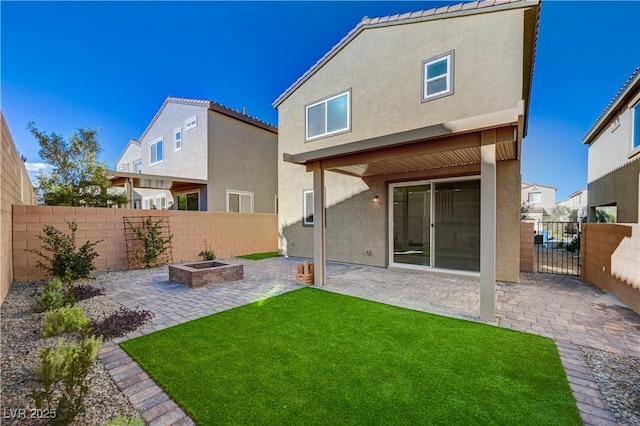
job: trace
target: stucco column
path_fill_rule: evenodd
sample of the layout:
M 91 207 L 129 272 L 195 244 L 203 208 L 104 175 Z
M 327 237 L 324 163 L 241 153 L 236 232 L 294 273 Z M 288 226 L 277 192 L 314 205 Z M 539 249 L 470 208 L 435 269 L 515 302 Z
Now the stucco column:
M 320 162 L 313 163 L 314 212 L 314 284 L 317 286 L 325 286 L 326 260 L 325 227 L 325 194 L 324 171 Z
M 133 209 L 133 205 L 134 201 L 133 199 L 134 195 L 133 186 L 133 180 L 129 177 L 125 183 L 125 194 L 127 198 L 127 208 L 132 209 Z
M 495 292 L 496 270 L 496 144 L 496 130 L 485 130 L 481 134 L 481 186 L 480 219 L 481 226 L 480 243 L 480 316 L 482 320 L 493 321 L 495 316 Z

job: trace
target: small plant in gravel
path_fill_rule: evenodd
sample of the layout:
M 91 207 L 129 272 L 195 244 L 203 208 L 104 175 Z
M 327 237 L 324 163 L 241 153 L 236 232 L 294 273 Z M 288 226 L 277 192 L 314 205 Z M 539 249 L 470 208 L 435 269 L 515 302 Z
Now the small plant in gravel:
M 76 245 L 76 233 L 78 227 L 76 221 L 67 222 L 70 233 L 66 234 L 51 225 L 45 225 L 43 229 L 43 235 L 39 233 L 38 237 L 42 242 L 42 250 L 26 249 L 27 252 L 35 253 L 46 261 L 46 263 L 39 260 L 36 265 L 45 270 L 53 277 L 59 278 L 63 283 L 67 284 L 81 278 L 88 278 L 95 269 L 94 260 L 98 255 L 93 248 L 103 240 L 98 240 L 93 242 L 89 241 L 85 242 L 79 249 Z
M 154 315 L 150 310 L 130 310 L 122 306 L 119 310 L 99 321 L 92 321 L 91 326 L 93 335 L 101 336 L 106 339 L 122 336 L 129 332 L 133 331 L 140 327 L 152 319 Z
M 104 426 L 145 426 L 144 419 L 140 416 L 128 417 L 120 415 L 113 419 L 107 420 L 104 424 Z
M 102 337 L 90 336 L 89 321 L 80 308 L 62 308 L 47 315 L 44 322 L 52 330 L 47 332 L 56 333 L 62 331 L 80 331 L 80 341 L 74 342 L 66 342 L 60 339 L 55 347 L 46 348 L 41 353 L 41 364 L 35 369 L 35 373 L 40 382 L 40 386 L 29 395 L 34 401 L 37 409 L 44 409 L 55 413 L 54 424 L 68 424 L 84 409 L 84 400 L 90 389 L 89 371 L 96 357 L 102 342 Z
M 73 295 L 67 291 L 63 290 L 63 282 L 58 278 L 53 278 L 55 279 L 48 280 L 41 295 L 35 296 L 31 306 L 35 312 L 41 312 L 53 310 L 67 306 L 73 306 L 75 302 Z
M 87 328 L 90 324 L 90 320 L 86 316 L 82 308 L 78 306 L 73 307 L 62 307 L 53 311 L 48 311 L 43 319 L 42 326 L 43 327 L 42 336 L 45 337 L 58 336 L 64 333 L 81 332 Z
M 138 250 L 133 254 L 137 261 L 143 264 L 145 268 L 150 268 L 160 266 L 162 256 L 169 248 L 174 235 L 163 236 L 161 223 L 164 222 L 162 218 L 157 221 L 153 220 L 151 216 L 143 221 L 141 226 L 134 226 L 129 220 L 125 218 L 129 227 L 136 235 L 138 239 L 142 244 L 142 248 Z
M 80 284 L 82 285 L 76 285 L 70 288 L 69 292 L 77 302 L 90 299 L 97 296 L 101 296 L 105 295 L 104 288 L 99 288 L 88 285 Z
M 207 261 L 211 261 L 216 259 L 216 257 L 215 253 L 213 249 L 209 249 L 205 239 L 205 250 L 201 251 L 199 255 L 203 260 Z

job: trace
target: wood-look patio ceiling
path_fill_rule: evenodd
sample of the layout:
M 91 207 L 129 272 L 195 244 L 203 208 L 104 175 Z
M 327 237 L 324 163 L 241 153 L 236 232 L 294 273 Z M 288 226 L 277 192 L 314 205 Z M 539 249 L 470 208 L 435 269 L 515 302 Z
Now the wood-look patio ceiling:
M 207 180 L 192 179 L 136 173 L 113 171 L 108 171 L 112 187 L 123 187 L 127 182 L 131 182 L 134 188 L 141 188 L 158 189 L 176 191 L 195 188 L 201 188 L 208 184 Z

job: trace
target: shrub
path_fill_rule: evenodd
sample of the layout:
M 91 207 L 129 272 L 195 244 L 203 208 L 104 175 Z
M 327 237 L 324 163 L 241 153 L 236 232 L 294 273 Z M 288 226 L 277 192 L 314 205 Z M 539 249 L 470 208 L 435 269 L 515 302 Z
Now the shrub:
M 70 234 L 65 234 L 54 227 L 50 225 L 45 225 L 43 229 L 44 237 L 41 233 L 37 236 L 42 242 L 42 250 L 27 249 L 26 251 L 34 253 L 43 258 L 46 262 L 38 261 L 37 266 L 45 270 L 52 276 L 58 278 L 65 283 L 69 283 L 77 279 L 90 277 L 92 271 L 96 269 L 94 263 L 94 259 L 99 255 L 95 252 L 94 247 L 103 240 L 100 240 L 92 242 L 88 241 L 78 249 L 76 246 L 76 240 L 77 224 L 75 221 L 67 222 Z M 43 252 L 50 252 L 49 256 Z
M 75 301 L 80 301 L 89 299 L 98 296 L 105 295 L 103 288 L 98 288 L 88 285 L 76 285 L 69 289 L 69 293 L 74 297 Z
M 74 307 L 62 307 L 56 310 L 47 312 L 43 320 L 42 326 L 43 326 L 42 336 L 45 337 L 57 336 L 64 333 L 77 332 L 81 332 L 89 326 L 90 321 L 86 316 L 82 308 L 78 306 Z
M 167 237 L 163 237 L 161 224 L 164 219 L 160 219 L 154 222 L 153 218 L 149 217 L 143 221 L 142 225 L 137 227 L 132 224 L 129 220 L 125 218 L 129 227 L 136 235 L 138 239 L 142 244 L 142 248 L 135 251 L 134 256 L 137 261 L 143 264 L 145 268 L 160 266 L 160 261 L 161 257 L 169 248 L 173 235 Z
M 66 291 L 62 290 L 63 285 L 61 279 L 55 278 L 48 281 L 46 284 L 42 294 L 35 297 L 31 306 L 34 311 L 39 312 L 54 310 L 66 306 L 73 306 L 75 302 L 73 295 Z
M 104 426 L 145 426 L 145 422 L 141 416 L 128 417 L 120 415 L 113 419 L 107 420 L 104 424 Z
M 152 319 L 154 315 L 150 310 L 130 310 L 122 306 L 119 310 L 99 321 L 93 321 L 91 324 L 92 334 L 104 337 L 106 339 L 122 336 L 129 332 L 133 331 L 140 327 Z
M 30 394 L 35 403 L 37 409 L 47 409 L 56 411 L 55 422 L 61 424 L 69 424 L 84 407 L 84 399 L 88 392 L 90 382 L 86 377 L 102 343 L 102 337 L 89 337 L 83 334 L 80 342 L 66 343 L 60 339 L 55 347 L 44 349 L 41 354 L 41 365 L 35 369 L 35 374 L 40 380 L 41 386 Z
M 566 250 L 569 252 L 573 253 L 579 250 L 580 248 L 580 240 L 579 236 L 577 237 L 575 237 L 571 242 L 566 245 Z
M 216 259 L 216 256 L 213 250 L 208 248 L 207 244 L 205 239 L 205 250 L 201 251 L 198 255 L 204 260 L 206 260 L 211 261 Z

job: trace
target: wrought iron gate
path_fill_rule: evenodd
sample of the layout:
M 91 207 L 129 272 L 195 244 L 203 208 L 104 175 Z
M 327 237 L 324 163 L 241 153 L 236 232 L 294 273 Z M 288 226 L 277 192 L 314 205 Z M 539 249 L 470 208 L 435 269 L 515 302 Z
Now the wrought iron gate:
M 536 225 L 534 241 L 534 264 L 537 272 L 549 273 L 567 275 L 580 275 L 580 222 L 538 222 Z

